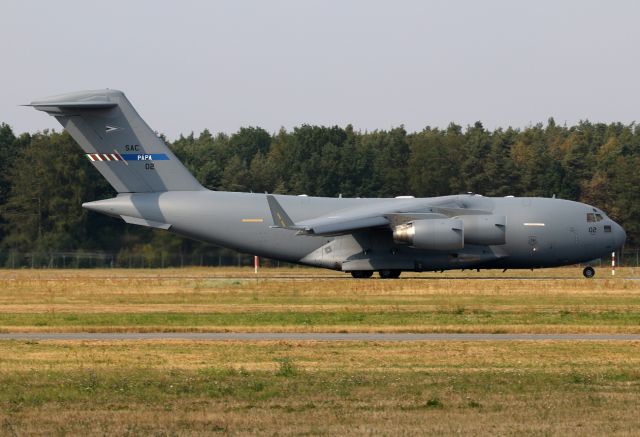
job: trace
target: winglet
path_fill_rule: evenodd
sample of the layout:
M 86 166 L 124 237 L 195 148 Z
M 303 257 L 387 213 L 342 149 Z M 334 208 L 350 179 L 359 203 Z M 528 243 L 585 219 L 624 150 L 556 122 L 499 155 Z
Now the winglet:
M 300 227 L 296 227 L 295 223 L 291 219 L 273 195 L 267 194 L 266 196 L 267 200 L 272 216 L 275 227 L 283 228 L 288 229 L 301 229 Z

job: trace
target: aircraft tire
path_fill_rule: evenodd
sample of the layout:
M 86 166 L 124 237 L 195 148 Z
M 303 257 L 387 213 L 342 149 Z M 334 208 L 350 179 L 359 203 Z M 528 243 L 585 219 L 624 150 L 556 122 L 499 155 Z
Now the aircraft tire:
M 583 269 L 583 274 L 585 278 L 593 278 L 595 275 L 595 271 L 592 266 L 588 266 Z
M 373 274 L 373 271 L 368 271 L 362 270 L 360 271 L 351 271 L 351 274 L 353 278 L 360 279 L 370 278 Z
M 378 272 L 379 275 L 381 279 L 396 279 L 400 277 L 401 271 L 402 270 L 388 269 L 383 269 Z

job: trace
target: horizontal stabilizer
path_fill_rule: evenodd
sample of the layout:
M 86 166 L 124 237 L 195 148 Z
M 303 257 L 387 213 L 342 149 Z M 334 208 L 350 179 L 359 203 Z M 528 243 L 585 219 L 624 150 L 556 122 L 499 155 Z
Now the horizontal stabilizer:
M 105 101 L 92 101 L 88 102 L 34 102 L 23 106 L 33 107 L 37 109 L 42 110 L 46 112 L 53 112 L 45 108 L 51 108 L 72 109 L 76 108 L 81 109 L 108 109 L 117 106 L 117 103 L 113 102 Z

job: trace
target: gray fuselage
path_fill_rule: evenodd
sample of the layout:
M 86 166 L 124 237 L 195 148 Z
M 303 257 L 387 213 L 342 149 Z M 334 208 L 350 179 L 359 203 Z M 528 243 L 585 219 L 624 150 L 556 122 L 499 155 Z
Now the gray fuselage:
M 122 194 L 115 198 L 83 204 L 88 209 L 124 218 L 126 222 L 167 229 L 181 235 L 256 255 L 291 262 L 346 271 L 391 269 L 415 271 L 467 268 L 532 268 L 558 266 L 583 262 L 607 255 L 623 245 L 626 236 L 624 230 L 600 210 L 586 204 L 554 198 L 492 198 L 475 195 L 461 195 L 430 198 L 392 198 L 388 199 L 330 198 L 279 195 L 275 197 L 296 223 L 344 210 L 367 209 L 392 213 L 396 211 L 421 213 L 433 206 L 455 204 L 465 208 L 482 210 L 507 217 L 505 245 L 466 245 L 460 250 L 423 250 L 393 241 L 391 229 L 385 228 L 363 229 L 349 234 L 330 236 L 302 235 L 288 229 L 275 228 L 265 194 L 222 192 L 202 190 L 157 193 Z M 600 220 L 587 221 L 597 214 Z

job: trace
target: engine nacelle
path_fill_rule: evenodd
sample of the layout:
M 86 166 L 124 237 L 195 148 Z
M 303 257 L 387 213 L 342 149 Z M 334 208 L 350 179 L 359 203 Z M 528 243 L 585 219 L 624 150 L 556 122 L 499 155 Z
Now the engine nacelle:
M 466 244 L 487 245 L 502 245 L 506 243 L 506 217 L 498 215 L 464 215 L 458 217 L 464 224 L 464 241 Z
M 393 232 L 393 240 L 400 243 L 407 243 L 413 247 L 421 249 L 440 250 L 455 250 L 464 248 L 465 236 L 463 220 L 457 218 L 450 218 L 446 219 L 432 219 L 418 220 L 396 226 Z

